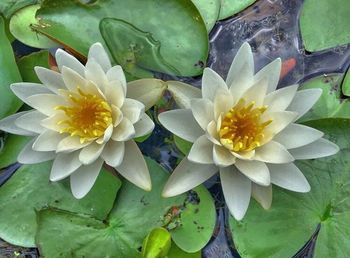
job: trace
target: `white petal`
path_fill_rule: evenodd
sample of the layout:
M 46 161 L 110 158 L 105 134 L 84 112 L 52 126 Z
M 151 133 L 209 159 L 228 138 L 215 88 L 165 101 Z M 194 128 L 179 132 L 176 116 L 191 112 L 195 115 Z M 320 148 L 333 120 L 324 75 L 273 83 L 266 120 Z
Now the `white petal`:
M 310 110 L 312 107 L 318 100 L 322 94 L 322 89 L 305 89 L 307 90 L 302 90 L 297 92 L 292 102 L 287 109 L 287 110 L 297 112 L 298 114 L 298 118 L 297 116 L 296 120 L 303 116 L 306 112 Z
M 206 135 L 210 141 L 212 141 L 214 144 L 222 146 L 219 140 L 219 137 L 217 129 L 217 125 L 215 121 L 211 121 L 208 125 L 206 129 Z M 222 118 L 218 119 L 221 120 L 221 119 Z
M 168 180 L 163 190 L 162 195 L 164 197 L 170 197 L 178 195 L 190 190 L 194 188 L 202 183 L 217 173 L 218 169 L 215 165 L 207 165 L 190 162 L 187 158 L 184 158 L 176 168 L 171 175 Z
M 248 208 L 250 200 L 251 192 L 251 181 L 246 177 L 239 172 L 234 166 L 229 166 L 231 167 L 220 168 L 220 176 L 222 188 L 226 203 L 229 209 L 231 214 L 233 215 L 236 220 L 242 220 Z
M 103 164 L 103 160 L 99 159 L 90 165 L 84 166 L 85 165 L 82 166 L 78 169 L 70 176 L 70 180 L 71 188 L 73 195 L 75 198 L 80 199 L 84 197 L 90 191 L 94 184 L 98 176 Z
M 221 91 L 217 91 L 217 93 L 215 97 L 214 98 L 214 115 L 216 121 L 218 119 L 220 115 L 224 115 L 233 107 L 235 102 L 233 97 L 230 93 L 229 91 L 219 90 Z
M 51 181 L 58 181 L 63 179 L 69 176 L 70 175 L 79 168 L 82 164 L 79 160 L 79 152 L 75 152 L 71 153 L 58 153 L 54 161 L 51 169 L 50 178 Z
M 0 121 L 0 130 L 2 130 L 10 133 L 15 134 L 26 136 L 33 136 L 38 134 L 25 129 L 24 129 L 21 127 L 17 126 L 16 121 L 21 117 L 29 113 L 28 111 L 24 111 L 22 112 L 16 113 L 7 117 L 6 117 L 1 120 Z
M 58 112 L 52 116 L 49 117 L 44 119 L 39 124 L 45 128 L 53 130 L 57 132 L 59 132 L 63 129 L 67 127 L 66 126 L 64 123 L 60 123 L 60 121 L 62 121 L 67 120 L 67 116 L 62 112 Z
M 108 142 L 111 137 L 113 133 L 113 125 L 109 125 L 105 131 L 103 135 L 103 136 L 96 140 L 97 143 L 99 144 L 103 144 L 107 142 Z
M 89 165 L 96 161 L 98 159 L 102 152 L 104 147 L 104 144 L 92 143 L 87 146 L 83 148 L 80 152 L 79 157 L 80 162 L 84 165 Z
M 229 150 L 224 147 L 218 145 L 214 145 L 213 149 L 212 150 L 214 163 L 218 166 L 221 167 L 226 167 L 231 165 L 235 163 L 236 159 L 236 158 Z
M 84 89 L 86 84 L 88 83 L 86 79 L 84 78 L 79 74 L 75 71 L 70 68 L 64 66 L 61 71 L 63 80 L 65 84 L 65 85 L 69 91 L 76 92 L 78 91 L 78 87 L 80 87 L 83 89 Z
M 136 80 L 128 83 L 127 86 L 127 97 L 130 98 L 137 100 L 141 102 L 145 105 L 145 110 L 147 110 L 157 103 L 158 101 L 162 96 L 166 88 L 166 84 L 162 81 L 157 79 L 139 79 L 141 80 Z
M 217 91 L 220 90 L 228 91 L 227 85 L 220 75 L 219 76 L 216 72 L 209 68 L 205 68 L 203 72 L 202 81 L 202 97 L 210 100 L 213 101 Z
M 111 63 L 108 55 L 101 43 L 97 42 L 98 43 L 95 43 L 90 47 L 88 55 L 88 59 L 95 59 L 96 62 L 101 66 L 105 73 L 106 72 L 110 69 L 111 69 Z
M 254 64 L 253 55 L 249 43 L 244 43 L 240 48 L 237 53 L 232 63 L 227 76 L 226 82 L 233 96 L 239 99 L 244 92 L 251 86 L 253 82 L 254 68 Z
M 246 176 L 255 183 L 261 185 L 266 186 L 270 185 L 270 177 L 269 170 L 265 163 L 264 162 L 256 161 L 249 161 L 241 160 L 237 159 L 235 165 L 240 172 Z
M 31 111 L 22 115 L 15 120 L 15 123 L 17 126 L 29 131 L 40 134 L 42 132 L 45 130 L 40 124 L 43 119 L 47 118 L 47 116 L 46 116 L 41 113 L 37 111 Z M 0 126 L 1 129 L 1 125 Z
M 108 80 L 106 75 L 102 68 L 97 62 L 92 59 L 91 59 L 87 61 L 86 66 L 85 74 L 85 78 L 93 82 L 97 85 L 98 89 L 99 87 L 104 94 L 105 92 L 105 90 L 108 84 Z
M 50 160 L 54 159 L 56 155 L 55 152 L 38 152 L 33 150 L 32 148 L 33 142 L 34 144 L 35 139 L 34 139 L 29 142 L 28 142 L 26 146 L 22 149 L 17 158 L 18 162 L 24 164 L 34 164 L 39 163 Z
M 120 81 L 125 93 L 127 93 L 127 84 L 126 80 L 125 75 L 121 66 L 119 65 L 115 65 L 117 66 L 114 66 L 108 70 L 106 75 L 108 80 L 109 81 L 113 81 L 117 80 Z
M 144 136 L 152 132 L 155 126 L 153 121 L 152 120 L 147 114 L 143 113 L 141 116 L 140 120 L 134 124 L 135 132 L 135 138 L 139 137 Z
M 191 109 L 176 109 L 178 110 L 173 110 L 165 112 L 159 114 L 158 118 L 161 124 L 168 130 L 181 138 L 193 143 L 197 138 L 204 134 L 203 129 L 199 125 L 193 116 Z
M 55 71 L 42 67 L 35 66 L 34 69 L 40 81 L 49 89 L 53 92 L 57 94 L 58 94 L 59 90 L 59 89 L 63 89 L 65 88 L 63 80 L 61 74 Z
M 121 108 L 124 118 L 125 117 L 133 124 L 140 120 L 142 114 L 144 114 L 145 110 L 145 106 L 140 102 L 134 99 L 126 98 L 124 102 L 124 104 Z
M 320 139 L 308 145 L 293 149 L 288 150 L 293 156 L 296 160 L 312 159 L 330 156 L 335 154 L 339 151 L 339 147 L 335 144 L 323 138 Z
M 290 124 L 294 121 L 297 116 L 297 113 L 288 111 L 282 111 L 278 112 L 274 112 L 268 113 L 263 115 L 262 120 L 262 121 L 266 121 L 270 119 L 273 121 L 266 127 L 265 132 L 264 132 L 267 138 L 268 139 L 269 139 L 284 129 Z
M 285 147 L 288 149 L 300 147 L 311 143 L 321 138 L 324 134 L 324 133 L 313 128 L 306 126 L 298 124 L 291 124 L 287 126 L 287 127 L 274 137 L 274 141 L 276 141 L 280 143 Z
M 67 136 L 67 137 L 60 141 L 58 145 L 57 146 L 56 152 L 71 152 L 82 148 L 90 144 L 91 142 L 80 143 L 80 137 L 78 136 Z
M 310 190 L 310 186 L 307 180 L 301 171 L 292 163 L 288 163 L 290 164 L 268 164 L 269 169 L 270 171 L 271 181 L 272 183 L 281 187 L 292 191 L 301 192 L 309 192 Z
M 132 183 L 141 188 L 147 191 L 151 191 L 151 180 L 147 166 L 143 156 L 140 150 L 135 142 L 133 140 L 125 142 L 125 150 L 124 157 L 122 162 L 119 166 L 115 167 L 120 174 Z
M 233 155 L 237 158 L 243 160 L 253 160 L 255 155 L 255 150 L 250 150 L 252 151 L 243 151 L 236 153 L 238 152 L 232 152 Z
M 254 77 L 254 81 L 258 81 L 262 79 L 267 79 L 268 82 L 267 93 L 275 91 L 279 81 L 281 69 L 281 59 L 277 58 L 261 69 Z
M 182 82 L 176 81 L 167 81 L 168 89 L 174 99 L 176 103 L 180 108 L 189 109 L 191 106 L 191 99 L 197 98 L 201 98 L 202 96 L 201 90 L 191 85 Z
M 244 93 L 242 97 L 246 102 L 246 104 L 249 104 L 253 102 L 255 105 L 255 107 L 259 107 L 263 105 L 263 104 L 267 89 L 267 80 L 261 80 L 256 82 L 245 92 Z
M 120 123 L 114 130 L 112 135 L 111 138 L 116 141 L 127 141 L 135 137 L 135 129 L 132 124 L 128 119 L 124 117 L 122 121 Z
M 40 84 L 34 83 L 15 83 L 10 85 L 11 89 L 15 95 L 23 101 L 26 102 L 26 99 L 31 96 L 39 94 L 52 94 L 52 92 L 46 87 Z
M 298 85 L 293 85 L 291 86 L 285 87 L 281 89 L 272 92 L 266 96 L 264 101 L 264 105 L 267 105 L 270 112 L 284 111 L 290 104 L 292 101 L 295 95 L 298 88 Z
M 34 95 L 27 98 L 25 102 L 29 105 L 37 110 L 42 113 L 48 116 L 54 115 L 57 111 L 55 108 L 59 106 L 66 105 L 68 105 L 67 104 L 66 100 L 62 97 L 58 95 L 52 94 L 37 94 L 39 95 Z
M 120 82 L 118 81 L 111 81 L 105 89 L 105 95 L 109 103 L 116 106 L 120 108 L 121 107 L 123 106 L 125 98 L 125 94 L 122 86 Z
M 62 71 L 62 67 L 65 66 L 70 68 L 78 73 L 82 76 L 84 77 L 85 68 L 76 58 L 64 51 L 60 49 L 58 49 L 55 54 L 57 64 L 60 71 Z
M 192 146 L 188 155 L 188 160 L 195 163 L 206 164 L 214 164 L 212 151 L 213 147 L 213 142 L 209 141 L 206 135 L 202 135 L 196 140 Z
M 124 142 L 109 141 L 105 146 L 105 147 L 101 155 L 101 158 L 105 160 L 105 161 L 109 166 L 116 167 L 120 165 L 123 159 L 125 151 L 125 147 Z
M 255 200 L 265 209 L 267 210 L 268 209 L 271 207 L 272 199 L 272 185 L 267 186 L 263 186 L 253 183 L 252 186 L 252 195 Z
M 280 164 L 283 163 L 288 163 L 294 161 L 294 159 L 292 155 L 287 150 L 284 146 L 276 142 L 272 141 L 271 141 L 256 149 L 254 159 L 260 161 L 270 163 Z
M 214 120 L 214 107 L 212 102 L 207 99 L 192 99 L 191 102 L 191 109 L 194 117 L 203 130 L 207 130 L 206 129 L 210 121 Z
M 112 105 L 111 106 L 112 111 L 113 125 L 114 127 L 118 126 L 121 121 L 122 121 L 123 117 L 122 111 L 116 106 Z
M 59 142 L 66 137 L 63 135 L 51 130 L 46 130 L 40 134 L 35 141 L 32 146 L 32 149 L 36 151 L 55 151 Z

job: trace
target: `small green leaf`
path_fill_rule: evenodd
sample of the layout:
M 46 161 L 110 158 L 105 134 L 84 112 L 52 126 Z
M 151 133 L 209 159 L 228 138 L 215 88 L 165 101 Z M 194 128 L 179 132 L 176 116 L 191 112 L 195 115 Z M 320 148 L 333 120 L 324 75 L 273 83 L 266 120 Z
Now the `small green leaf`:
M 174 142 L 177 148 L 185 155 L 186 155 L 190 152 L 191 146 L 192 148 L 193 143 L 187 141 L 175 135 L 174 136 Z
M 201 251 L 199 251 L 195 253 L 187 253 L 182 250 L 174 243 L 172 243 L 170 250 L 168 254 L 167 258 L 201 258 Z
M 178 237 L 182 234 L 182 243 L 187 239 L 197 247 L 201 244 L 203 249 L 205 240 L 211 237 L 214 227 L 215 221 L 200 219 L 205 230 L 193 232 L 187 230 L 189 236 L 182 233 L 188 225 L 189 218 L 186 218 L 192 213 L 192 221 L 198 219 L 199 215 L 209 217 L 216 210 L 197 214 L 192 212 L 196 208 L 189 205 L 184 208 L 184 203 L 188 196 L 184 194 L 171 198 L 161 198 L 162 189 L 168 177 L 167 173 L 154 161 L 147 158 L 146 159 L 152 180 L 152 192 L 146 192 L 125 180 L 117 198 L 116 205 L 109 215 L 108 219 L 104 221 L 74 213 L 75 214 L 51 209 L 38 212 L 39 229 L 36 237 L 38 246 L 43 256 L 48 257 L 116 257 L 126 258 L 140 257 L 142 242 L 151 230 L 174 222 L 174 227 L 170 232 L 172 236 L 179 230 Z M 210 209 L 214 206 L 206 196 L 210 194 L 203 187 L 199 187 L 197 193 L 201 203 L 199 204 L 192 204 L 201 210 Z M 175 216 L 173 212 L 174 210 L 183 212 L 185 217 L 184 225 L 181 227 L 181 218 Z M 65 230 L 57 234 L 57 229 L 65 228 Z M 202 203 L 208 207 L 201 207 Z M 188 206 L 189 211 L 185 212 Z M 193 240 L 198 237 L 198 241 Z
M 323 90 L 322 94 L 320 98 L 308 113 L 303 116 L 299 121 L 304 121 L 315 120 L 325 118 L 350 118 L 350 104 L 349 99 L 341 99 L 341 84 L 343 76 L 342 74 L 328 74 L 330 75 L 316 77 L 309 80 L 302 84 L 300 89 L 308 89 L 319 88 Z
M 53 207 L 68 211 L 86 214 L 90 215 L 102 220 L 106 218 L 113 205 L 116 194 L 121 184 L 120 180 L 106 171 L 102 170 L 94 186 L 85 198 L 78 200 L 73 197 L 69 185 L 69 180 L 53 183 L 49 181 L 49 173 L 53 162 L 47 162 L 35 165 L 23 165 L 4 185 L 0 187 L 0 238 L 12 244 L 27 247 L 35 247 L 34 239 L 37 228 L 36 215 L 36 211 L 46 207 Z
M 350 69 L 348 69 L 345 75 L 345 77 L 342 84 L 342 92 L 345 96 L 350 97 Z
M 300 30 L 305 49 L 311 52 L 319 51 L 350 43 L 350 26 L 349 28 L 350 18 L 349 14 L 350 8 L 350 1 L 346 0 L 305 0 L 301 11 L 300 20 Z
M 11 17 L 14 13 L 20 9 L 21 9 L 26 6 L 38 3 L 40 1 L 38 0 L 1 0 L 0 3 L 0 14 L 4 14 L 2 15 L 7 19 Z
M 221 7 L 220 11 L 219 20 L 225 19 L 238 13 L 254 3 L 257 0 L 221 0 Z
M 192 1 L 195 5 L 201 14 L 206 26 L 208 33 L 209 33 L 215 24 L 215 23 L 218 19 L 221 5 L 221 0 L 192 0 Z
M 39 48 L 49 48 L 58 47 L 58 44 L 54 42 L 47 37 L 37 32 L 32 29 L 33 24 L 38 24 L 39 22 L 35 16 L 37 11 L 40 7 L 40 5 L 32 5 L 21 9 L 12 16 L 9 25 L 10 31 L 15 38 L 25 44 L 32 47 Z
M 8 166 L 16 162 L 17 161 L 17 157 L 19 153 L 25 145 L 29 142 L 30 138 L 30 137 L 21 136 L 9 134 L 8 134 L 3 138 L 1 138 L 1 144 L 0 144 L 2 147 L 0 151 L 0 169 Z
M 22 81 L 18 68 L 16 64 L 13 52 L 11 45 L 6 36 L 5 29 L 5 24 L 4 20 L 0 15 L 0 37 L 1 41 L 0 48 L 0 101 L 0 119 L 1 119 L 16 112 L 20 107 L 22 103 L 12 92 L 10 89 L 10 84 L 16 82 Z
M 162 258 L 166 257 L 170 249 L 171 245 L 171 236 L 169 232 L 165 229 L 161 227 L 162 228 L 156 228 L 151 231 L 146 237 L 143 243 L 142 250 L 142 258 Z
M 245 218 L 240 223 L 230 217 L 230 223 L 235 245 L 242 257 L 292 257 L 310 238 L 320 223 L 320 228 L 315 247 L 314 257 L 347 257 L 350 250 L 350 242 L 349 238 L 350 232 L 350 215 L 349 211 L 350 203 L 350 142 L 348 137 L 350 125 L 350 119 L 322 119 L 308 122 L 307 125 L 325 132 L 326 136 L 336 143 L 342 149 L 338 154 L 330 157 L 313 160 L 299 161 L 295 163 L 307 178 L 312 190 L 308 193 L 297 193 L 274 186 L 272 207 L 265 212 L 256 202 L 252 201 Z
M 24 82 L 32 82 L 41 83 L 36 74 L 34 70 L 34 66 L 39 66 L 47 68 L 49 68 L 49 63 L 48 65 L 49 57 L 49 52 L 45 50 L 46 51 L 35 52 L 27 56 L 22 57 L 17 63 Z

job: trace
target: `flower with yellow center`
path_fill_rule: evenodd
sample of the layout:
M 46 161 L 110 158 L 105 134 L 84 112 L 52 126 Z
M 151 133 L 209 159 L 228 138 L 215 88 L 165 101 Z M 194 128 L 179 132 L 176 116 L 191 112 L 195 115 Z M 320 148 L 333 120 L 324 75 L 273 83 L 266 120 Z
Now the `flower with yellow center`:
M 76 198 L 83 198 L 92 187 L 104 162 L 113 167 L 123 176 L 136 185 L 146 190 L 151 190 L 151 182 L 148 169 L 141 153 L 133 138 L 140 137 L 150 133 L 154 127 L 154 123 L 145 113 L 145 106 L 150 107 L 154 104 L 149 96 L 144 96 L 138 92 L 137 87 L 152 87 L 163 82 L 158 80 L 148 79 L 135 81 L 127 84 L 122 68 L 118 66 L 112 66 L 107 54 L 99 42 L 90 47 L 87 64 L 84 66 L 74 57 L 62 50 L 56 51 L 56 56 L 59 72 L 39 67 L 35 68 L 36 73 L 42 84 L 30 83 L 16 83 L 11 85 L 12 91 L 24 102 L 35 109 L 21 112 L 3 119 L 0 123 L 0 129 L 12 133 L 21 135 L 34 136 L 34 139 L 27 144 L 18 156 L 18 162 L 26 164 L 30 164 L 53 160 L 50 180 L 56 181 L 70 176 L 71 187 L 73 194 Z
M 165 186 L 163 192 L 163 196 L 168 197 L 178 195 L 195 187 L 220 171 L 221 183 L 226 203 L 232 215 L 239 221 L 243 218 L 247 210 L 251 195 L 266 209 L 270 207 L 272 199 L 272 184 L 297 192 L 306 192 L 310 190 L 310 186 L 301 171 L 293 164 L 293 160 L 319 158 L 335 154 L 339 150 L 338 146 L 322 138 L 323 133 L 312 128 L 294 123 L 299 118 L 309 110 L 321 95 L 321 90 L 315 89 L 297 91 L 298 84 L 276 90 L 281 70 L 281 60 L 276 59 L 254 75 L 253 56 L 249 44 L 245 43 L 239 50 L 230 68 L 226 81 L 208 67 L 203 73 L 201 94 L 193 93 L 194 98 L 190 100 L 184 98 L 179 104 L 186 108 L 164 112 L 159 115 L 159 120 L 163 126 L 173 133 L 182 138 L 193 143 L 191 150 L 174 171 Z M 186 86 L 182 83 L 170 82 L 168 83 L 182 88 Z

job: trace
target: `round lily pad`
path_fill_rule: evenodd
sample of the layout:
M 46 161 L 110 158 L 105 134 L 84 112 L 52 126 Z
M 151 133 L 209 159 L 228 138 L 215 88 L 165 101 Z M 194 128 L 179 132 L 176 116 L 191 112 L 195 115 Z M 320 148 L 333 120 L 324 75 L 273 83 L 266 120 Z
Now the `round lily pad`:
M 225 19 L 238 13 L 246 8 L 255 2 L 257 0 L 221 0 L 221 7 L 219 16 L 219 20 Z
M 218 19 L 221 5 L 221 0 L 192 0 L 192 1 L 195 5 L 201 14 L 206 26 L 208 33 L 209 33 L 215 24 L 215 23 Z
M 341 150 L 338 154 L 330 157 L 315 160 L 299 161 L 295 163 L 307 178 L 311 186 L 311 191 L 307 193 L 296 193 L 273 186 L 273 198 L 272 207 L 265 212 L 256 202 L 252 202 L 245 217 L 241 222 L 237 222 L 231 216 L 230 223 L 233 234 L 235 245 L 242 257 L 292 257 L 310 238 L 320 224 L 320 229 L 316 243 L 314 257 L 346 257 L 350 250 L 349 230 L 350 216 L 349 212 L 350 202 L 350 155 L 348 134 L 350 125 L 350 119 L 324 119 L 307 122 L 307 125 L 318 129 L 326 133 L 327 137 L 337 143 Z

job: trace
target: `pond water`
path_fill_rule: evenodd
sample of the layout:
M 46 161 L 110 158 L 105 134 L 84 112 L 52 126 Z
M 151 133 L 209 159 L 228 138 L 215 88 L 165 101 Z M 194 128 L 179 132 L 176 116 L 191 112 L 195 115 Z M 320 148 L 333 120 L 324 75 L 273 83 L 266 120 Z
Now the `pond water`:
M 283 61 L 283 72 L 279 87 L 299 83 L 313 76 L 333 72 L 344 72 L 350 64 L 350 47 L 346 46 L 335 48 L 325 51 L 314 53 L 306 53 L 301 41 L 298 22 L 299 13 L 303 0 L 260 0 L 240 14 L 216 24 L 210 35 L 210 53 L 208 65 L 225 78 L 229 67 L 238 49 L 244 41 L 248 41 L 253 49 L 255 62 L 257 70 L 279 56 Z M 203 257 L 209 258 L 226 257 L 240 257 L 234 249 L 234 245 L 227 221 L 228 214 L 217 178 L 213 178 L 206 183 L 216 202 L 218 215 L 217 226 L 212 239 L 203 251 Z M 157 125 L 153 134 L 148 140 L 141 144 L 141 148 L 144 154 L 154 159 L 170 171 L 174 167 L 178 159 L 183 156 L 170 139 L 170 134 Z M 0 240 L 0 257 L 13 257 L 15 251 L 26 257 L 39 257 L 36 249 L 23 249 L 10 246 Z M 312 253 L 317 237 L 318 228 L 314 235 L 310 236 L 310 240 L 294 257 L 312 257 Z M 176 78 L 156 74 L 163 79 L 178 79 L 197 86 L 200 86 L 200 77 L 192 78 Z M 0 186 L 19 166 L 15 165 L 8 168 L 0 177 Z M 24 49 L 19 46 L 15 45 L 16 52 L 20 53 Z M 159 111 L 155 109 L 152 114 L 155 118 Z

